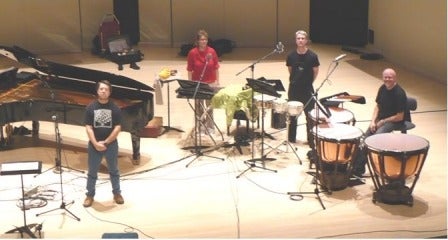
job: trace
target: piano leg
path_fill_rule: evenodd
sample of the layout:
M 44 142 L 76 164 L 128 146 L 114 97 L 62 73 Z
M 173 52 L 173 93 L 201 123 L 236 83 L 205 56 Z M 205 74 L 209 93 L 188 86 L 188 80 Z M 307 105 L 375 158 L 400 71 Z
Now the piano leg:
M 32 121 L 32 136 L 38 136 L 39 132 L 39 129 L 40 125 L 39 121 Z
M 139 165 L 140 163 L 140 136 L 137 135 L 137 132 L 131 132 L 131 138 L 132 144 L 133 156 L 132 163 L 135 165 Z
M 4 146 L 6 141 L 5 140 L 3 130 L 3 125 L 1 125 L 0 128 L 0 148 Z
M 5 145 L 7 146 L 11 146 L 13 143 L 13 127 L 9 122 L 5 127 L 6 138 Z

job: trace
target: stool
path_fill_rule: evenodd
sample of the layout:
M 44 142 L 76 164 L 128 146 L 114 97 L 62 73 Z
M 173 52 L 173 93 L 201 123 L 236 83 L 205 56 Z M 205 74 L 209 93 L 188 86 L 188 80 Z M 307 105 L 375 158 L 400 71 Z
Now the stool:
M 410 111 L 415 111 L 417 108 L 417 101 L 415 98 L 409 97 L 408 96 L 406 107 L 404 119 L 404 126 L 399 129 L 395 129 L 400 132 L 406 134 L 408 129 L 409 130 L 415 128 L 416 125 L 411 121 Z
M 236 119 L 237 121 L 237 128 L 241 125 L 240 121 L 243 120 L 247 121 L 246 122 L 246 132 L 249 133 L 249 129 L 250 125 L 249 120 L 246 115 L 246 113 L 242 110 L 236 110 L 234 114 L 233 119 Z M 230 135 L 230 126 L 227 126 L 227 135 Z M 259 120 L 257 117 L 257 128 L 259 128 Z

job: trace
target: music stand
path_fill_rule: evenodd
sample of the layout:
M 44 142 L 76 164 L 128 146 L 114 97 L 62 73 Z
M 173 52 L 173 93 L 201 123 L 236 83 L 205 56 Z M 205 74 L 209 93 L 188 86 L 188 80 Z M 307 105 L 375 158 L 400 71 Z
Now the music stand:
M 166 83 L 167 85 L 167 112 L 168 124 L 167 126 L 163 126 L 164 130 L 160 135 L 162 135 L 165 133 L 166 133 L 171 130 L 174 130 L 178 132 L 185 132 L 182 130 L 177 128 L 171 127 L 170 122 L 170 82 L 176 81 L 176 79 L 170 79 L 168 80 L 161 80 L 159 81 L 163 84 L 162 85 Z
M 259 168 L 270 171 L 277 172 L 276 170 L 269 169 L 265 167 L 265 161 L 272 161 L 276 158 L 267 158 L 264 152 L 264 118 L 262 115 L 261 124 L 262 128 L 261 141 L 261 158 L 253 158 L 249 160 L 243 162 L 248 165 L 248 168 L 239 174 L 237 177 L 238 179 L 242 175 L 249 170 L 253 168 Z M 279 97 L 282 96 L 276 92 L 273 85 L 267 83 L 263 81 L 254 79 L 249 79 L 249 78 L 245 80 L 247 80 L 248 84 L 253 90 L 253 92 L 258 92 L 262 94 L 262 102 L 264 94 L 272 96 Z M 256 163 L 258 162 L 262 162 L 262 166 L 257 166 Z M 264 105 L 262 105 L 262 112 L 264 112 Z M 251 143 L 254 144 L 254 138 Z M 253 95 L 252 97 L 252 103 L 253 101 Z
M 203 108 L 204 108 L 201 103 L 197 104 L 196 100 L 204 99 L 208 99 L 212 97 L 214 93 L 214 89 L 209 86 L 208 84 L 197 81 L 185 80 L 177 79 L 180 86 L 180 88 L 176 90 L 181 95 L 185 96 L 190 107 L 193 111 L 194 117 L 194 146 L 190 147 L 183 148 L 184 150 L 189 149 L 194 153 L 182 158 L 176 161 L 180 161 L 186 159 L 192 156 L 196 156 L 190 162 L 186 164 L 186 168 L 193 162 L 202 156 L 206 156 L 212 158 L 218 159 L 223 161 L 226 159 L 207 155 L 203 154 L 215 150 L 213 149 L 202 151 L 202 149 L 207 147 L 200 145 L 201 141 L 201 137 L 198 131 L 198 122 L 205 128 L 207 133 L 211 138 L 213 142 L 215 142 L 201 120 L 197 113 L 197 109 L 198 105 Z M 195 106 L 193 107 L 189 100 L 190 99 L 195 99 Z M 206 110 L 204 114 L 208 114 Z M 214 125 L 217 127 L 215 122 Z
M 261 77 L 256 80 L 259 80 L 265 82 L 268 84 L 272 85 L 276 91 L 280 91 L 285 92 L 286 90 L 283 85 L 281 80 L 279 79 L 267 79 L 263 77 Z
M 25 196 L 23 177 L 24 174 L 37 174 L 41 173 L 42 165 L 42 161 L 24 161 L 22 162 L 5 162 L 0 165 L 0 175 L 20 175 L 21 177 L 22 202 L 22 206 L 24 226 L 16 228 L 7 232 L 10 233 L 18 231 L 23 239 L 24 238 L 23 234 L 26 233 L 32 238 L 37 238 L 34 233 L 30 229 L 29 225 L 37 225 L 33 224 L 27 225 L 26 218 Z

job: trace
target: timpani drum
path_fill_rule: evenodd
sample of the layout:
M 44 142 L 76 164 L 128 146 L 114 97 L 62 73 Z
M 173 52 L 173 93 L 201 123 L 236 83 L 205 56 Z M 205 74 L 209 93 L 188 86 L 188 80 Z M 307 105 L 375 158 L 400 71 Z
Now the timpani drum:
M 413 202 L 412 192 L 418 179 L 427 155 L 429 148 L 429 142 L 425 139 L 418 136 L 407 134 L 387 133 L 373 135 L 368 137 L 364 141 L 368 149 L 368 164 L 375 188 L 372 201 L 375 203 L 376 201 L 391 204 L 404 204 L 412 206 Z
M 287 101 L 284 99 L 276 98 L 278 99 L 273 100 L 273 106 L 271 116 L 271 127 L 275 129 L 282 129 L 286 127 L 286 117 L 287 105 Z
M 272 96 L 268 95 L 256 95 L 255 97 L 254 95 L 254 100 L 257 107 L 261 109 L 262 108 L 267 109 L 271 109 L 273 106 L 273 102 L 276 98 Z
M 330 123 L 341 123 L 355 125 L 355 123 L 354 114 L 349 110 L 343 108 L 337 107 L 329 107 L 330 117 L 326 118 L 323 112 L 319 110 L 319 119 L 320 119 L 319 123 L 325 122 Z M 308 112 L 311 118 L 314 122 L 315 125 L 317 121 L 316 114 L 316 110 L 314 109 Z
M 316 128 L 313 128 L 313 133 L 317 140 L 317 146 L 316 146 L 318 158 L 317 168 L 320 181 L 328 190 L 341 190 L 346 188 L 349 182 L 353 165 L 353 160 L 359 145 L 361 137 L 363 133 L 359 128 L 350 125 L 339 123 L 333 124 L 319 124 L 317 127 L 317 135 L 316 132 Z

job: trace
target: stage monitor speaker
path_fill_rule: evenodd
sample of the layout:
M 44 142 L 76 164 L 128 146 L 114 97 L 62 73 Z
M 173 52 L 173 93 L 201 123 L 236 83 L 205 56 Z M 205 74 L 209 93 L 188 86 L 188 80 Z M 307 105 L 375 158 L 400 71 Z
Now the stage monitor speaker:
M 120 23 L 120 29 L 121 35 L 125 35 L 129 36 L 130 43 L 135 46 L 140 40 L 139 17 L 139 7 L 138 0 L 114 0 L 113 2 L 114 12 L 115 16 L 116 16 Z
M 135 232 L 130 232 L 128 233 L 103 233 L 102 235 L 102 239 L 138 239 L 138 234 Z
M 365 46 L 368 41 L 368 14 L 369 0 L 340 0 L 336 1 L 332 0 L 312 0 L 310 3 L 310 39 L 314 42 L 318 43 L 335 44 L 355 46 Z

